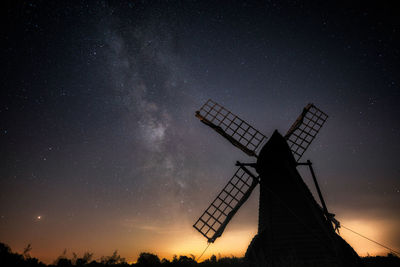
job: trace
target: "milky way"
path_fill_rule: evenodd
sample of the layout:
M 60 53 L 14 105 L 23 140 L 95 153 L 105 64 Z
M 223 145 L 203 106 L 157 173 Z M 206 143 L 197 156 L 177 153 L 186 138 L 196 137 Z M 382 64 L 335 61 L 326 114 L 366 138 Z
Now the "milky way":
M 193 114 L 209 97 L 222 104 L 269 137 L 275 128 L 284 134 L 306 104 L 312 102 L 331 116 L 304 158 L 313 161 L 328 207 L 342 223 L 399 250 L 400 167 L 399 78 L 399 26 L 393 9 L 389 7 L 328 4 L 311 5 L 273 1 L 264 4 L 241 1 L 215 3 L 206 1 L 163 3 L 132 1 L 118 3 L 84 1 L 74 4 L 59 4 L 42 1 L 23 1 L 8 8 L 6 30 L 1 34 L 4 45 L 2 52 L 3 72 L 0 114 L 1 120 L 0 241 L 9 244 L 13 250 L 20 251 L 30 242 L 33 246 L 32 255 L 51 263 L 66 247 L 69 252 L 93 251 L 98 258 L 118 248 L 123 257 L 134 260 L 141 251 L 150 251 L 166 257 L 182 253 L 200 254 L 207 242 L 191 226 L 235 171 L 234 161 L 254 161 L 198 121 Z M 223 236 L 207 253 L 242 256 L 256 230 L 258 203 L 256 190 L 228 227 Z M 356 238 L 343 230 L 344 237 L 362 254 L 386 254 L 385 250 Z M 301 169 L 305 182 L 312 186 L 309 174 Z

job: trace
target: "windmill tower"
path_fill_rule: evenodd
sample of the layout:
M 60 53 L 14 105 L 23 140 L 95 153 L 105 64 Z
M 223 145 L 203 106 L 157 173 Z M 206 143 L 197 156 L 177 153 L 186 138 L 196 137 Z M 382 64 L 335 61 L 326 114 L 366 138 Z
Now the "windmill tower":
M 209 100 L 196 112 L 196 116 L 202 122 L 216 131 L 230 142 L 248 155 L 256 159 L 256 163 L 235 163 L 239 167 L 225 186 L 200 217 L 193 226 L 211 243 L 221 236 L 225 228 L 236 213 L 249 197 L 256 186 L 260 183 L 259 215 L 258 232 L 247 249 L 245 258 L 251 266 L 358 266 L 359 258 L 355 251 L 335 232 L 340 226 L 339 222 L 328 211 L 320 190 L 310 161 L 303 163 L 299 161 L 316 136 L 327 119 L 327 115 L 312 104 L 307 105 L 284 137 L 276 129 L 269 139 L 263 134 L 247 123 L 214 101 Z M 315 184 L 322 207 L 315 200 L 297 170 L 297 166 L 305 165 L 309 167 Z

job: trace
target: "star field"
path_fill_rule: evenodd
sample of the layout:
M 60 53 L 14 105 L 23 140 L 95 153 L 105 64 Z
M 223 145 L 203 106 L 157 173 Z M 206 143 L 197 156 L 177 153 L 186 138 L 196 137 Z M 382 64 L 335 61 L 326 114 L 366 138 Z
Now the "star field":
M 269 137 L 275 128 L 284 134 L 307 103 L 312 102 L 331 116 L 303 158 L 313 162 L 328 207 L 344 225 L 354 228 L 398 250 L 400 246 L 400 160 L 400 118 L 399 32 L 398 9 L 391 5 L 326 2 L 318 4 L 274 1 L 217 1 L 83 1 L 72 3 L 55 3 L 48 1 L 19 1 L 6 6 L 2 34 L 2 85 L 0 105 L 0 240 L 18 252 L 31 242 L 32 255 L 49 263 L 66 249 L 70 252 L 94 252 L 97 257 L 109 254 L 116 249 L 127 259 L 135 259 L 141 251 L 150 251 L 167 258 L 175 254 L 200 254 L 206 242 L 191 226 L 233 173 L 236 160 L 253 161 L 198 121 L 193 114 L 209 97 L 220 103 Z M 256 190 L 208 253 L 242 256 L 256 230 L 258 199 Z M 386 254 L 385 250 L 360 240 L 343 230 L 343 237 L 361 254 Z M 309 174 L 301 169 L 305 182 L 312 186 Z

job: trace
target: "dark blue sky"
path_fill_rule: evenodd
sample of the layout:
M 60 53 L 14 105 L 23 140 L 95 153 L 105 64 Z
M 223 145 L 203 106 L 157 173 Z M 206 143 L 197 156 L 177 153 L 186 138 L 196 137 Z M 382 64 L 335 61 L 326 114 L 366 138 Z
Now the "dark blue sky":
M 44 260 L 54 259 L 66 247 L 71 251 L 93 251 L 98 257 L 118 248 L 126 258 L 135 258 L 140 251 L 150 250 L 166 257 L 181 253 L 200 254 L 205 242 L 191 226 L 203 210 L 233 174 L 235 160 L 252 161 L 241 152 L 199 122 L 193 113 L 210 97 L 240 116 L 269 137 L 275 128 L 284 134 L 306 104 L 312 102 L 331 116 L 303 159 L 313 160 L 328 206 L 344 225 L 355 228 L 395 248 L 400 248 L 399 216 L 400 202 L 400 145 L 399 30 L 398 10 L 392 5 L 356 3 L 309 3 L 273 1 L 163 1 L 82 1 L 65 4 L 42 1 L 20 1 L 6 7 L 3 26 L 1 59 L 3 67 L 0 114 L 1 171 L 0 176 L 0 240 L 18 251 L 31 242 L 33 247 L 32 254 Z M 216 244 L 213 253 L 242 255 L 256 228 L 258 191 L 239 212 L 219 242 L 237 242 L 244 245 L 236 249 Z M 359 253 L 386 253 L 379 248 L 357 245 L 358 241 L 349 235 L 348 240 Z M 310 184 L 308 172 L 303 172 L 305 181 Z

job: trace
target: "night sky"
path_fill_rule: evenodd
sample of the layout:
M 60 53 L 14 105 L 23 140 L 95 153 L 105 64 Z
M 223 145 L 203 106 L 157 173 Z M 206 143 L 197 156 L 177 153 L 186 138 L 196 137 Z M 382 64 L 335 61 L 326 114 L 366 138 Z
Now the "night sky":
M 331 116 L 302 159 L 312 161 L 329 210 L 342 224 L 394 249 L 400 250 L 400 40 L 399 11 L 391 4 L 340 3 L 334 0 L 317 3 L 294 1 L 131 1 L 17 1 L 3 9 L 1 38 L 0 159 L 0 240 L 20 253 L 27 244 L 32 244 L 31 255 L 50 263 L 67 248 L 67 256 L 91 251 L 97 259 L 116 250 L 129 261 L 136 260 L 140 252 L 148 251 L 170 259 L 174 254 L 199 255 L 206 246 L 206 240 L 191 226 L 236 170 L 234 163 L 238 160 L 249 162 L 254 161 L 195 118 L 194 113 L 209 97 L 223 105 L 269 137 L 275 129 L 285 133 L 307 103 L 311 102 Z M 257 230 L 258 188 L 230 223 L 222 236 L 206 251 L 205 258 L 213 254 L 242 256 Z M 385 255 L 390 252 L 343 229 L 340 234 L 362 255 Z M 299 167 L 307 184 L 312 187 L 310 173 Z

